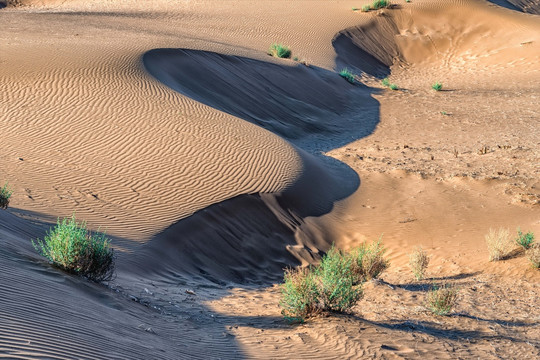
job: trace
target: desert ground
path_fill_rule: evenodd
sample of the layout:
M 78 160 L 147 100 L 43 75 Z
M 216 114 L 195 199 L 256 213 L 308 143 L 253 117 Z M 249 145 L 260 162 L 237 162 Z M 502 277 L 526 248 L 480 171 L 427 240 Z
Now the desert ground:
M 145 0 L 4 0 L 0 2 L 0 186 L 6 182 L 14 189 L 9 208 L 0 212 L 0 357 L 12 359 L 358 359 L 370 358 L 529 359 L 540 358 L 540 272 L 529 265 L 522 251 L 502 261 L 489 261 L 484 235 L 492 228 L 522 229 L 540 234 L 540 0 L 393 0 L 391 7 L 369 12 L 358 11 L 368 0 Z M 344 251 L 382 237 L 391 266 L 379 279 L 364 284 L 364 297 L 349 314 L 323 314 L 297 325 L 283 319 L 279 303 L 284 268 L 316 264 L 333 243 Z M 115 280 L 98 284 L 53 268 L 32 246 L 31 239 L 42 239 L 57 219 L 75 214 L 93 230 L 107 231 L 117 255 Z M 424 307 L 426 294 L 433 283 L 448 283 L 460 289 L 456 305 L 450 316 L 434 316 Z M 409 253 L 419 244 L 432 256 L 426 280 L 415 280 L 408 267 Z M 271 57 L 266 53 L 273 42 L 289 45 L 296 60 Z M 346 67 L 357 76 L 352 85 L 337 74 Z M 380 83 L 386 77 L 400 88 L 392 91 Z M 430 88 L 435 81 L 444 84 L 440 92 Z

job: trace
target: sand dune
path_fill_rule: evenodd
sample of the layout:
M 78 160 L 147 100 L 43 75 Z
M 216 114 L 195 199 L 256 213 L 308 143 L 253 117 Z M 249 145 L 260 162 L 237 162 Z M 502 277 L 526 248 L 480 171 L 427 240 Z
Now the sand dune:
M 390 8 L 366 13 L 351 10 L 364 4 L 356 1 L 196 1 L 23 0 L 2 2 L 0 44 L 0 123 L 4 140 L 0 152 L 0 181 L 8 181 L 15 191 L 9 210 L 0 212 L 0 299 L 0 357 L 15 358 L 167 359 L 190 358 L 321 358 L 511 357 L 530 358 L 539 357 L 538 318 L 539 273 L 527 267 L 522 254 L 500 263 L 488 263 L 483 237 L 490 227 L 524 228 L 540 234 L 538 83 L 540 76 L 538 1 L 431 0 L 396 3 Z M 277 303 L 283 267 L 315 263 L 332 243 L 346 249 L 383 235 L 392 267 L 382 282 L 367 284 L 366 297 L 351 316 L 320 318 L 306 324 L 292 327 L 282 320 Z M 118 255 L 116 280 L 99 286 L 55 270 L 36 254 L 29 240 L 43 236 L 58 216 L 75 215 L 110 234 Z M 464 289 L 456 316 L 435 320 L 420 307 L 427 283 L 412 283 L 407 268 L 407 253 L 418 243 L 427 247 L 432 256 L 431 281 L 451 281 Z M 265 52 L 273 42 L 287 43 L 302 62 L 270 58 Z M 337 74 L 344 67 L 352 69 L 360 83 L 352 86 Z M 399 85 L 400 91 L 386 90 L 379 81 L 386 76 Z M 434 81 L 444 82 L 444 91 L 434 92 L 430 87 Z

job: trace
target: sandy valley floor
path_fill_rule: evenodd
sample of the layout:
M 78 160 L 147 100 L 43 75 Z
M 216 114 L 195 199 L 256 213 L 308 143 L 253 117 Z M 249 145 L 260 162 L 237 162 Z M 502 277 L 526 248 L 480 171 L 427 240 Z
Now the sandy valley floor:
M 531 359 L 540 357 L 540 272 L 530 267 L 522 251 L 501 262 L 489 262 L 484 236 L 490 228 L 522 229 L 540 234 L 540 2 L 536 0 L 394 0 L 391 8 L 366 13 L 351 10 L 368 1 L 334 0 L 147 0 L 0 0 L 0 185 L 7 181 L 15 191 L 9 208 L 0 212 L 0 357 L 12 359 L 287 359 L 434 358 Z M 350 315 L 321 316 L 301 325 L 284 322 L 278 304 L 283 267 L 316 263 L 332 243 L 346 250 L 382 236 L 391 265 L 380 280 L 367 283 L 364 297 Z M 100 286 L 55 270 L 33 250 L 30 239 L 41 238 L 57 219 L 74 213 L 94 230 L 106 230 L 118 255 L 116 280 Z M 423 308 L 425 295 L 432 283 L 451 283 L 461 290 L 453 315 L 438 318 Z M 413 246 L 422 244 L 432 257 L 426 281 L 415 281 L 406 263 Z M 288 44 L 299 61 L 272 58 L 265 53 L 273 42 Z M 337 74 L 345 66 L 358 75 L 359 84 L 351 85 Z M 401 89 L 392 92 L 380 83 L 386 76 Z M 443 82 L 443 91 L 433 91 L 430 84 Z

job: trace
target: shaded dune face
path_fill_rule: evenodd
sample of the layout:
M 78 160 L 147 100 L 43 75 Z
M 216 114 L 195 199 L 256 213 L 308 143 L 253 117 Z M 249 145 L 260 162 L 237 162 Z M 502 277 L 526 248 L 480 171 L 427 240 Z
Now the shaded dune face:
M 488 0 L 491 2 L 498 5 L 512 10 L 525 12 L 526 13 L 540 15 L 540 0 Z
M 271 282 L 279 279 L 285 266 L 301 263 L 311 263 L 319 257 L 319 250 L 327 250 L 333 238 L 317 221 L 305 220 L 309 217 L 316 218 L 336 210 L 336 203 L 354 193 L 360 185 L 360 179 L 352 169 L 332 159 L 316 156 L 296 147 L 301 160 L 301 170 L 295 182 L 279 193 L 239 196 L 208 207 L 185 219 L 179 221 L 158 234 L 125 264 L 135 274 L 150 268 L 156 275 L 190 273 L 218 283 L 222 281 L 249 282 Z M 145 68 L 155 77 L 169 87 L 200 102 L 259 125 L 289 139 L 300 147 L 310 148 L 310 137 L 316 136 L 325 149 L 330 149 L 372 133 L 378 121 L 378 102 L 369 96 L 372 90 L 364 86 L 352 86 L 334 72 L 300 65 L 283 65 L 209 52 L 180 49 L 158 49 L 147 52 L 143 57 Z M 347 106 L 352 97 L 357 97 L 353 108 Z M 354 130 L 345 132 L 352 124 Z
M 281 136 L 305 148 L 299 141 L 315 134 L 327 136 L 331 144 L 323 145 L 321 150 L 329 150 L 351 141 L 350 133 L 347 139 L 339 140 L 340 133 L 353 128 L 353 136 L 360 138 L 371 133 L 377 124 L 373 117 L 358 119 L 358 105 L 377 111 L 378 103 L 369 96 L 371 90 L 363 86 L 353 87 L 342 79 L 335 73 L 319 68 L 309 67 L 285 60 L 280 64 L 204 51 L 181 49 L 155 49 L 144 54 L 143 63 L 148 72 L 165 84 L 175 90 L 202 103 L 256 124 Z
M 238 283 L 270 283 L 281 280 L 283 268 L 294 265 L 311 263 L 319 258 L 319 249 L 328 247 L 326 234 L 316 226 L 308 226 L 303 219 L 295 216 L 278 205 L 274 197 L 268 194 L 259 195 L 243 195 L 211 206 L 169 227 L 146 245 L 122 266 L 130 272 L 148 277 L 167 278 L 186 273 L 198 279 L 205 279 L 222 285 L 224 281 L 232 281 Z

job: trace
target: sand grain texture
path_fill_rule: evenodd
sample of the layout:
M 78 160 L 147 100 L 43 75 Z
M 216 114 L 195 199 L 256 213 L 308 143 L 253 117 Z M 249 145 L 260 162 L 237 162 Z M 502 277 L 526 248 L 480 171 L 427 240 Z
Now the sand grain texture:
M 540 70 L 540 26 L 537 1 L 430 0 L 394 3 L 391 8 L 367 13 L 350 10 L 363 4 L 352 1 L 196 1 L 22 0 L 0 2 L 0 126 L 3 137 L 0 149 L 0 181 L 8 181 L 14 192 L 9 210 L 0 212 L 0 357 L 25 359 L 44 358 L 132 359 L 357 358 L 535 358 L 540 356 L 539 271 L 529 268 L 522 251 L 501 262 L 489 263 L 483 235 L 492 227 L 522 228 L 540 234 L 540 120 L 538 109 Z M 392 265 L 381 281 L 366 283 L 365 296 L 351 314 L 320 317 L 301 325 L 289 325 L 280 317 L 278 286 L 284 267 L 316 263 L 333 242 L 345 250 L 382 235 Z M 107 230 L 118 253 L 116 280 L 98 286 L 54 269 L 35 253 L 29 239 L 41 238 L 56 219 L 74 213 L 93 229 Z M 434 317 L 422 307 L 426 292 L 433 283 L 452 283 L 461 289 L 457 308 L 451 317 Z M 421 244 L 432 256 L 427 280 L 415 283 L 407 267 L 409 251 Z M 272 42 L 288 44 L 300 61 L 272 58 L 265 53 Z M 351 85 L 336 73 L 346 66 L 357 75 L 357 85 Z M 380 82 L 386 76 L 401 90 L 386 90 Z M 443 82 L 443 92 L 432 91 L 432 83 Z

